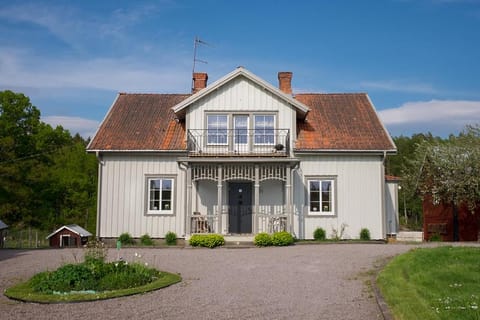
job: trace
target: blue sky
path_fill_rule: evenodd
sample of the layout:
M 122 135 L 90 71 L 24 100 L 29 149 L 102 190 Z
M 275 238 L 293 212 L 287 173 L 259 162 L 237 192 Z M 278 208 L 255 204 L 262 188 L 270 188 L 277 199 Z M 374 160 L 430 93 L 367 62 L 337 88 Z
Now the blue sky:
M 272 84 L 277 85 L 277 71 L 293 71 L 293 92 L 367 92 L 391 134 L 396 136 L 429 131 L 436 135 L 456 133 L 467 124 L 480 123 L 480 0 L 294 1 L 174 1 L 12 1 L 0 0 L 0 90 L 8 89 L 26 94 L 41 111 L 43 120 L 53 125 L 61 124 L 73 133 L 79 132 L 85 137 L 93 134 L 119 92 L 190 93 L 194 39 L 196 35 L 213 46 L 199 46 L 198 57 L 209 64 L 197 64 L 196 70 L 208 73 L 210 83 L 241 65 Z

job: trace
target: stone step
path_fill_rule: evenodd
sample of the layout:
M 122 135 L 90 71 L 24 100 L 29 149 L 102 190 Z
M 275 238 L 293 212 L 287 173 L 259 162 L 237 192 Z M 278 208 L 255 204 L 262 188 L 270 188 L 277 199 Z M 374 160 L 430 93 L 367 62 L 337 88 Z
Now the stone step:
M 419 231 L 401 231 L 397 233 L 396 239 L 397 241 L 404 242 L 422 242 L 423 240 L 423 232 Z

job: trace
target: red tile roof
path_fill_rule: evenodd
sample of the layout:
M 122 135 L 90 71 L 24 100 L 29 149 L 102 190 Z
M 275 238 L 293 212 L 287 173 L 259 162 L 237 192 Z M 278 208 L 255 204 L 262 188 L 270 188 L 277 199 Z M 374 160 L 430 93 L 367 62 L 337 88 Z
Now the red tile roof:
M 107 150 L 111 151 L 146 150 L 186 150 L 185 135 L 185 127 L 184 122 L 177 122 L 174 114 L 171 108 L 178 103 L 189 97 L 191 94 L 127 94 L 121 93 L 117 98 L 94 138 L 88 147 L 88 150 Z
M 311 109 L 307 116 L 306 121 L 301 121 L 297 122 L 297 141 L 294 148 L 298 151 L 325 150 L 374 151 L 386 150 L 394 150 L 395 147 L 388 133 L 383 126 L 374 109 L 367 94 L 361 93 L 359 94 L 297 94 L 295 98 L 306 105 Z
M 307 116 L 306 121 L 297 120 L 297 141 L 294 147 L 296 151 L 330 150 L 355 151 L 372 151 L 395 150 L 394 146 L 378 117 L 366 94 L 299 94 L 294 97 L 311 109 Z M 178 122 L 171 108 L 182 101 L 188 98 L 191 94 L 119 94 L 112 107 L 89 146 L 88 150 L 112 151 L 155 150 L 163 151 L 180 150 L 186 150 L 185 135 L 185 125 L 183 121 Z

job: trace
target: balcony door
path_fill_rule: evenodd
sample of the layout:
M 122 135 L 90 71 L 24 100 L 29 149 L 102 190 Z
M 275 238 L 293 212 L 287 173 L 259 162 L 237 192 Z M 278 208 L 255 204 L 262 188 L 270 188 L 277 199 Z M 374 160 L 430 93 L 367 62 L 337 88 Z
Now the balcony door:
M 234 151 L 240 153 L 245 153 L 249 152 L 249 137 L 248 133 L 249 125 L 249 115 L 234 115 L 233 118 L 234 136 L 233 140 L 234 144 Z

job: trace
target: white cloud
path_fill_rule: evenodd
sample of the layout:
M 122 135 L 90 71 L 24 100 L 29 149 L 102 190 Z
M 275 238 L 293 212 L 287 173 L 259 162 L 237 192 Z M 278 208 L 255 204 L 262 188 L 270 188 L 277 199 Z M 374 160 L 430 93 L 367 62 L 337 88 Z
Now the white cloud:
M 128 28 L 142 21 L 143 18 L 156 13 L 157 9 L 152 4 L 144 5 L 137 5 L 126 10 L 119 8 L 112 11 L 107 14 L 99 14 L 94 11 L 85 12 L 74 6 L 31 2 L 31 3 L 14 4 L 0 8 L 0 17 L 14 21 L 31 23 L 46 29 L 53 35 L 75 49 L 83 49 L 94 38 L 98 39 L 111 38 L 124 39 Z
M 42 121 L 54 127 L 60 125 L 65 129 L 69 130 L 72 135 L 79 133 L 83 138 L 93 137 L 100 123 L 99 121 L 87 119 L 79 117 L 57 116 L 45 116 L 47 117 L 42 117 Z
M 188 68 L 182 63 L 177 64 L 173 62 L 164 66 L 146 64 L 130 58 L 101 58 L 85 60 L 43 60 L 41 64 L 29 65 L 29 55 L 12 49 L 0 48 L 0 69 L 3 75 L 0 79 L 0 86 L 15 87 L 59 88 L 72 87 L 77 87 L 103 89 L 118 91 L 150 91 L 157 92 L 161 90 L 173 92 L 183 91 L 190 86 Z
M 360 83 L 360 87 L 368 89 L 381 90 L 385 91 L 398 92 L 421 93 L 433 94 L 438 92 L 431 84 L 417 83 L 409 83 L 397 81 L 389 80 L 387 81 L 364 81 Z
M 480 101 L 448 100 L 433 100 L 429 101 L 408 102 L 397 108 L 387 109 L 379 111 L 379 116 L 393 135 L 430 132 L 435 135 L 447 135 L 451 133 L 458 133 L 468 124 L 480 123 Z

